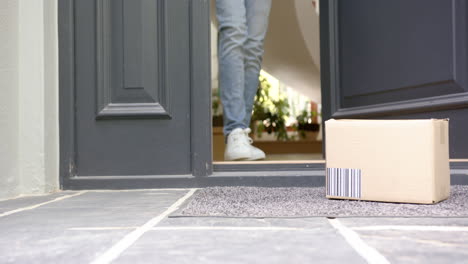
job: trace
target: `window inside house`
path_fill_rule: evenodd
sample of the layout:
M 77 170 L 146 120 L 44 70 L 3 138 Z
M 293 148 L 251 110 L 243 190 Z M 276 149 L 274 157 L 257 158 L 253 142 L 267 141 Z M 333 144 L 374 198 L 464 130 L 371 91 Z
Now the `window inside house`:
M 253 145 L 263 150 L 266 154 L 266 161 L 272 161 L 319 160 L 323 159 L 322 152 L 321 102 L 320 77 L 319 24 L 318 0 L 273 0 L 269 20 L 269 25 L 264 45 L 265 51 L 263 58 L 262 69 L 259 78 L 259 85 L 255 98 L 250 126 Z M 223 110 L 219 91 L 217 49 L 217 30 L 215 13 L 212 13 L 212 102 L 213 126 L 213 158 L 216 163 L 224 160 Z M 216 10 L 214 1 L 212 11 Z

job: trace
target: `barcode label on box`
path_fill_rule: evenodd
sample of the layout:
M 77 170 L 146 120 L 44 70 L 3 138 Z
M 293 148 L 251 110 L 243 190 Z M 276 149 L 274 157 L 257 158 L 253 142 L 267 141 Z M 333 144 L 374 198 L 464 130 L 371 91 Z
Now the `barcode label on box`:
M 327 181 L 327 196 L 331 196 L 349 198 L 361 198 L 361 169 L 339 168 L 327 168 L 327 175 L 326 173 Z

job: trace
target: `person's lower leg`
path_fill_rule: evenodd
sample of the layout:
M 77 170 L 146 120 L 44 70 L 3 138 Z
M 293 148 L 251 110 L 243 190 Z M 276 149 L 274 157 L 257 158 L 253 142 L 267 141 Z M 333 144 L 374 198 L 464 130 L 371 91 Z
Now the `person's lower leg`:
M 254 100 L 259 84 L 259 75 L 261 70 L 262 58 L 265 49 L 263 48 L 265 36 L 268 28 L 268 22 L 272 1 L 270 0 L 245 0 L 246 10 L 247 32 L 247 38 L 244 44 L 245 56 L 245 84 L 244 97 L 246 114 L 243 122 L 246 127 L 249 127 L 253 108 Z
M 244 0 L 216 0 L 216 4 L 219 29 L 218 38 L 219 79 L 221 99 L 223 106 L 224 134 L 227 135 L 236 128 L 245 128 L 244 120 L 245 118 L 245 98 L 244 94 L 245 86 L 245 65 L 244 44 L 246 41 L 247 29 L 245 19 L 245 11 Z

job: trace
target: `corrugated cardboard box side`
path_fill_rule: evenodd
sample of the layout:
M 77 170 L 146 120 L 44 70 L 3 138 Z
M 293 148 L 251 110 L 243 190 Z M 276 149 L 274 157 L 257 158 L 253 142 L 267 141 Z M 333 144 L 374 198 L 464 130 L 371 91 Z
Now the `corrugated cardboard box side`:
M 332 120 L 325 121 L 326 135 L 327 198 L 347 199 L 407 203 L 422 203 L 427 204 L 436 203 L 449 197 L 450 191 L 448 120 L 433 119 L 427 120 Z

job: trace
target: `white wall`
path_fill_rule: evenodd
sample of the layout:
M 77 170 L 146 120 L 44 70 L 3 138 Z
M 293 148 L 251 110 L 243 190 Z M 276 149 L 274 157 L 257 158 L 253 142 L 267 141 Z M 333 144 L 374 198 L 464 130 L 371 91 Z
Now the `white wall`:
M 263 68 L 282 82 L 316 102 L 321 104 L 320 68 L 319 27 L 319 21 L 317 13 L 314 9 L 311 1 L 303 0 L 288 1 L 280 0 L 273 0 L 272 10 L 271 8 L 269 29 L 265 41 L 265 51 Z
M 18 128 L 19 124 L 18 120 L 19 114 L 18 101 L 18 10 L 19 6 L 17 0 L 0 0 L 0 90 L 1 94 L 0 99 L 0 199 L 8 197 L 19 195 L 19 180 L 18 157 L 19 143 Z
M 317 68 L 320 69 L 320 34 L 319 11 L 318 9 L 319 5 L 319 1 L 317 0 L 316 8 L 315 13 L 310 1 L 306 0 L 295 0 L 294 2 L 296 13 L 296 18 L 301 32 L 307 48 Z
M 0 133 L 2 144 L 0 152 L 0 200 L 22 194 L 41 194 L 58 190 L 58 90 L 57 53 L 58 49 L 57 30 L 57 2 L 52 0 L 0 0 L 0 7 L 0 34 L 1 44 L 7 47 L 0 46 L 0 72 L 6 71 L 0 77 L 1 89 L 2 89 L 0 121 Z
M 44 15 L 43 19 L 44 23 L 44 108 L 44 119 L 45 133 L 44 138 L 45 152 L 44 167 L 45 165 L 44 186 L 44 192 L 58 191 L 59 187 L 59 162 L 60 158 L 59 145 L 59 86 L 58 82 L 59 78 L 58 65 L 58 15 L 57 2 L 61 0 L 44 0 Z

